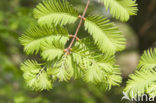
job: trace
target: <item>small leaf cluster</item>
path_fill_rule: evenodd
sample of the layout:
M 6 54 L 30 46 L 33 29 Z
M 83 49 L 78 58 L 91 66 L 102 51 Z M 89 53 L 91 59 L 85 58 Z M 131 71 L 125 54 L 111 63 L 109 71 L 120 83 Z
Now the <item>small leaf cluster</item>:
M 156 49 L 150 49 L 146 51 L 145 51 L 141 57 L 141 58 L 136 71 L 133 75 L 132 73 L 129 77 L 131 78 L 127 81 L 127 85 L 125 89 L 124 88 L 125 94 L 126 92 L 128 96 L 132 98 L 136 98 L 145 94 L 145 93 L 149 94 L 149 96 L 153 98 L 154 97 L 156 96 L 156 82 L 155 84 L 156 78 L 156 69 L 155 71 L 156 65 Z M 133 97 L 134 96 L 136 97 Z
M 42 59 L 38 62 L 35 60 L 27 60 L 22 64 L 21 68 L 24 73 L 24 78 L 26 82 L 29 87 L 35 90 L 39 90 L 40 91 L 45 89 L 49 90 L 53 87 L 52 84 L 56 81 L 68 81 L 72 79 L 77 79 L 82 78 L 85 82 L 90 83 L 97 85 L 104 85 L 108 90 L 113 86 L 119 85 L 121 81 L 119 66 L 115 64 L 115 56 L 114 58 L 116 52 L 121 51 L 125 48 L 125 39 L 118 27 L 113 23 L 110 22 L 106 17 L 102 16 L 89 16 L 85 18 L 84 24 L 85 30 L 91 35 L 74 42 L 74 43 L 69 54 L 63 51 L 68 47 L 70 40 L 68 30 L 66 29 L 66 25 L 69 24 L 71 25 L 76 22 L 79 18 L 78 11 L 73 8 L 66 0 L 45 0 L 38 4 L 34 10 L 34 16 L 38 22 L 37 24 L 29 27 L 26 31 L 20 38 L 21 43 L 24 47 L 24 51 L 29 55 L 34 55 L 40 54 Z M 110 12 L 113 16 L 122 21 L 127 21 L 130 15 L 134 15 L 137 10 L 136 6 L 135 1 L 131 0 L 99 0 L 105 5 L 106 9 L 110 8 Z

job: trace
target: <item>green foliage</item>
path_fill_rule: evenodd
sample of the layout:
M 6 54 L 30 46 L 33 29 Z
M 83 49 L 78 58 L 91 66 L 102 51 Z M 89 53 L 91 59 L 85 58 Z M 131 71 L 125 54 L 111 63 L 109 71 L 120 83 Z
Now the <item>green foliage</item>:
M 120 19 L 122 21 L 128 21 L 131 14 L 132 15 L 136 15 L 137 10 L 137 6 L 136 8 L 137 4 L 135 2 L 137 1 L 135 0 L 99 0 L 104 3 L 104 5 L 106 8 L 107 11 L 109 9 L 111 14 L 113 14 L 111 15 L 117 19 Z
M 46 39 L 43 43 L 42 41 L 41 50 L 43 51 L 42 54 L 41 54 L 44 59 L 48 61 L 51 61 L 57 58 L 59 58 L 64 54 L 63 49 L 64 49 L 64 45 L 65 45 L 68 39 L 67 37 L 56 36 L 56 37 L 51 38 L 53 39 L 50 38 Z
M 88 29 L 88 32 L 92 35 L 94 39 L 96 44 L 98 45 L 99 49 L 103 52 L 111 55 L 115 53 L 116 51 L 120 51 L 124 49 L 125 47 L 125 39 L 119 30 L 118 27 L 115 27 L 114 24 L 109 22 L 109 20 L 106 20 L 108 19 L 103 17 L 97 16 L 91 16 L 86 18 L 88 19 L 85 22 L 85 27 L 87 31 Z
M 145 51 L 141 58 L 141 59 L 138 65 L 138 69 L 143 69 L 143 70 L 155 68 L 156 66 L 156 49 L 152 50 L 152 49 Z
M 20 40 L 21 44 L 25 46 L 24 49 L 24 51 L 28 54 L 33 54 L 35 52 L 37 54 L 41 48 L 41 43 L 45 41 L 46 40 L 53 40 L 54 38 L 54 41 L 56 37 L 57 39 L 59 35 L 68 37 L 68 34 L 66 30 L 60 27 L 56 28 L 53 26 L 49 26 L 43 25 L 45 26 L 40 26 L 36 25 L 38 26 L 32 26 L 29 28 L 28 29 L 20 38 Z
M 77 41 L 71 42 L 69 34 L 65 28 L 66 24 L 70 24 L 75 22 L 78 18 L 78 13 L 67 1 L 63 0 L 46 0 L 41 3 L 35 8 L 34 13 L 35 18 L 37 18 L 38 22 L 37 26 L 31 27 L 20 37 L 20 42 L 24 47 L 24 51 L 28 54 L 40 54 L 44 63 L 40 64 L 35 61 L 27 60 L 21 67 L 24 73 L 24 77 L 26 81 L 28 86 L 36 90 L 41 90 L 48 89 L 52 88 L 52 83 L 58 80 L 61 81 L 68 81 L 72 79 L 72 78 L 77 79 L 82 78 L 85 82 L 97 85 L 100 85 L 109 90 L 113 86 L 119 85 L 121 83 L 121 79 L 119 66 L 115 65 L 115 53 L 124 49 L 125 47 L 125 40 L 123 36 L 118 28 L 106 18 L 101 16 L 89 16 L 85 19 L 85 29 L 89 32 L 91 36 L 86 36 L 85 38 L 81 38 L 80 40 L 75 37 Z M 73 46 L 71 49 L 69 45 Z
M 140 96 L 144 94 L 144 93 L 148 93 L 151 97 L 155 97 L 156 95 L 155 93 L 156 89 L 155 87 L 156 83 L 155 85 L 156 77 L 156 73 L 155 69 L 156 65 L 156 49 L 152 50 L 153 49 L 148 49 L 150 50 L 145 51 L 141 58 L 140 63 L 139 61 L 138 69 L 135 74 L 132 74 L 129 76 L 130 78 L 127 83 L 127 85 L 125 89 L 124 90 L 130 97 L 135 96 Z
M 64 81 L 62 80 L 66 81 L 70 80 L 73 74 L 73 70 L 71 56 L 69 55 L 64 54 L 59 61 L 55 62 L 52 68 L 50 68 L 54 70 L 54 72 L 53 76 L 58 78 L 60 82 L 61 81 Z
M 19 43 L 18 36 L 29 26 L 27 25 L 33 23 L 34 19 L 33 17 L 32 19 L 32 11 L 30 6 L 28 6 L 18 5 L 19 2 L 22 3 L 25 1 L 27 5 L 28 3 L 33 4 L 33 1 L 35 0 L 28 0 L 30 1 L 24 0 L 2 0 L 4 1 L 0 1 L 0 103 L 40 103 L 49 103 L 51 102 L 47 102 L 47 99 L 40 95 L 41 96 L 37 96 L 37 92 L 32 92 L 27 89 L 23 79 L 21 70 L 19 68 L 20 64 L 24 58 L 25 56 L 22 51 L 21 49 L 21 45 Z
M 74 23 L 77 19 L 78 13 L 67 1 L 63 0 L 62 1 L 60 0 L 45 0 L 41 3 L 39 3 L 39 4 L 34 11 L 34 15 L 36 19 L 37 18 L 38 19 L 38 23 L 42 25 L 45 24 L 51 25 L 53 24 L 58 25 L 56 24 L 62 25 Z
M 46 72 L 45 68 L 40 66 L 43 66 L 35 61 L 31 60 L 32 61 L 28 60 L 24 62 L 21 67 L 23 72 L 25 73 L 23 75 L 26 81 L 28 86 L 35 90 L 41 90 L 48 89 L 52 88 L 52 84 L 50 78 L 50 77 Z
M 97 49 L 96 45 L 93 45 L 93 40 L 91 39 L 83 39 L 79 42 L 77 42 L 77 43 L 73 49 L 73 53 L 71 54 L 73 58 L 74 62 L 76 62 L 78 66 L 79 67 L 81 68 L 78 74 L 83 73 L 81 76 L 85 78 L 83 79 L 87 82 L 97 84 L 101 83 L 103 85 L 105 84 L 109 86 L 110 87 L 114 85 L 119 85 L 117 84 L 121 82 L 121 78 L 119 68 L 118 69 L 116 65 L 115 67 L 114 57 L 112 56 L 106 55 L 102 53 Z M 117 78 L 112 78 L 114 74 Z M 104 56 L 101 56 L 102 55 Z

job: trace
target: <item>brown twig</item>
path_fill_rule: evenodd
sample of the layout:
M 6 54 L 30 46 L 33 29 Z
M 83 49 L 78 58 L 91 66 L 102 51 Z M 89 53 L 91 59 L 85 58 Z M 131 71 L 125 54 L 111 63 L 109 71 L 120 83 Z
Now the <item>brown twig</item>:
M 85 20 L 85 16 L 90 2 L 90 0 L 88 0 L 88 1 L 85 8 L 82 16 L 78 16 L 80 19 L 80 21 L 75 33 L 72 37 L 73 37 L 72 41 L 71 42 L 68 47 L 68 49 L 67 47 L 64 51 L 68 54 L 70 54 L 71 48 L 76 38 L 78 38 L 77 35 L 79 31 L 82 24 L 83 20 Z

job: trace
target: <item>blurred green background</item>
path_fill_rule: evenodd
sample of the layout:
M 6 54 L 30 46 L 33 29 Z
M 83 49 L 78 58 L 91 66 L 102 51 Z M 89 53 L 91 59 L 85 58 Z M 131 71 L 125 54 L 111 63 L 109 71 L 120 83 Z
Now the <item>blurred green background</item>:
M 20 44 L 18 38 L 26 29 L 28 26 L 37 21 L 33 17 L 33 9 L 40 0 L 0 0 L 0 103 L 123 103 L 127 101 L 121 101 L 122 95 L 122 91 L 126 83 L 129 74 L 134 72 L 140 56 L 143 51 L 144 50 L 151 47 L 155 47 L 156 43 L 156 0 L 138 0 L 138 6 L 139 10 L 138 15 L 131 17 L 128 23 L 122 23 L 112 18 L 108 11 L 107 13 L 102 5 L 97 2 L 99 0 L 91 0 L 91 4 L 88 11 L 88 14 L 99 15 L 103 15 L 109 18 L 117 24 L 120 28 L 123 33 L 127 39 L 127 47 L 124 51 L 117 54 L 117 64 L 121 65 L 121 70 L 123 78 L 123 82 L 120 87 L 113 87 L 110 91 L 106 91 L 102 90 L 95 86 L 90 84 L 86 84 L 80 80 L 72 80 L 68 83 L 64 82 L 58 82 L 54 84 L 54 88 L 52 90 L 39 92 L 31 91 L 26 85 L 22 76 L 22 73 L 20 69 L 20 63 L 29 58 L 33 56 L 28 56 L 23 52 L 23 48 Z M 84 7 L 87 0 L 67 0 L 80 12 L 82 12 Z M 70 30 L 70 33 L 74 33 L 76 25 L 77 24 L 68 26 Z M 82 26 L 81 30 L 79 34 L 82 35 L 86 33 Z

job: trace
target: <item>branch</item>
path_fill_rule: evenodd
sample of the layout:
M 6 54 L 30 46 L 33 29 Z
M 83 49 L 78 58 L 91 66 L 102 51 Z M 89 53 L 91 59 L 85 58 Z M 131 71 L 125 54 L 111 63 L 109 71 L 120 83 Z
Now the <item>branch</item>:
M 79 24 L 74 35 L 73 37 L 72 35 L 73 38 L 70 44 L 69 44 L 68 48 L 67 48 L 63 51 L 67 53 L 65 54 L 70 54 L 71 48 L 75 40 L 75 39 L 80 40 L 76 38 L 79 38 L 77 36 L 83 21 L 84 19 L 85 21 L 85 16 L 90 2 L 90 0 L 88 0 L 88 1 L 85 8 L 82 16 L 79 16 L 80 20 Z

